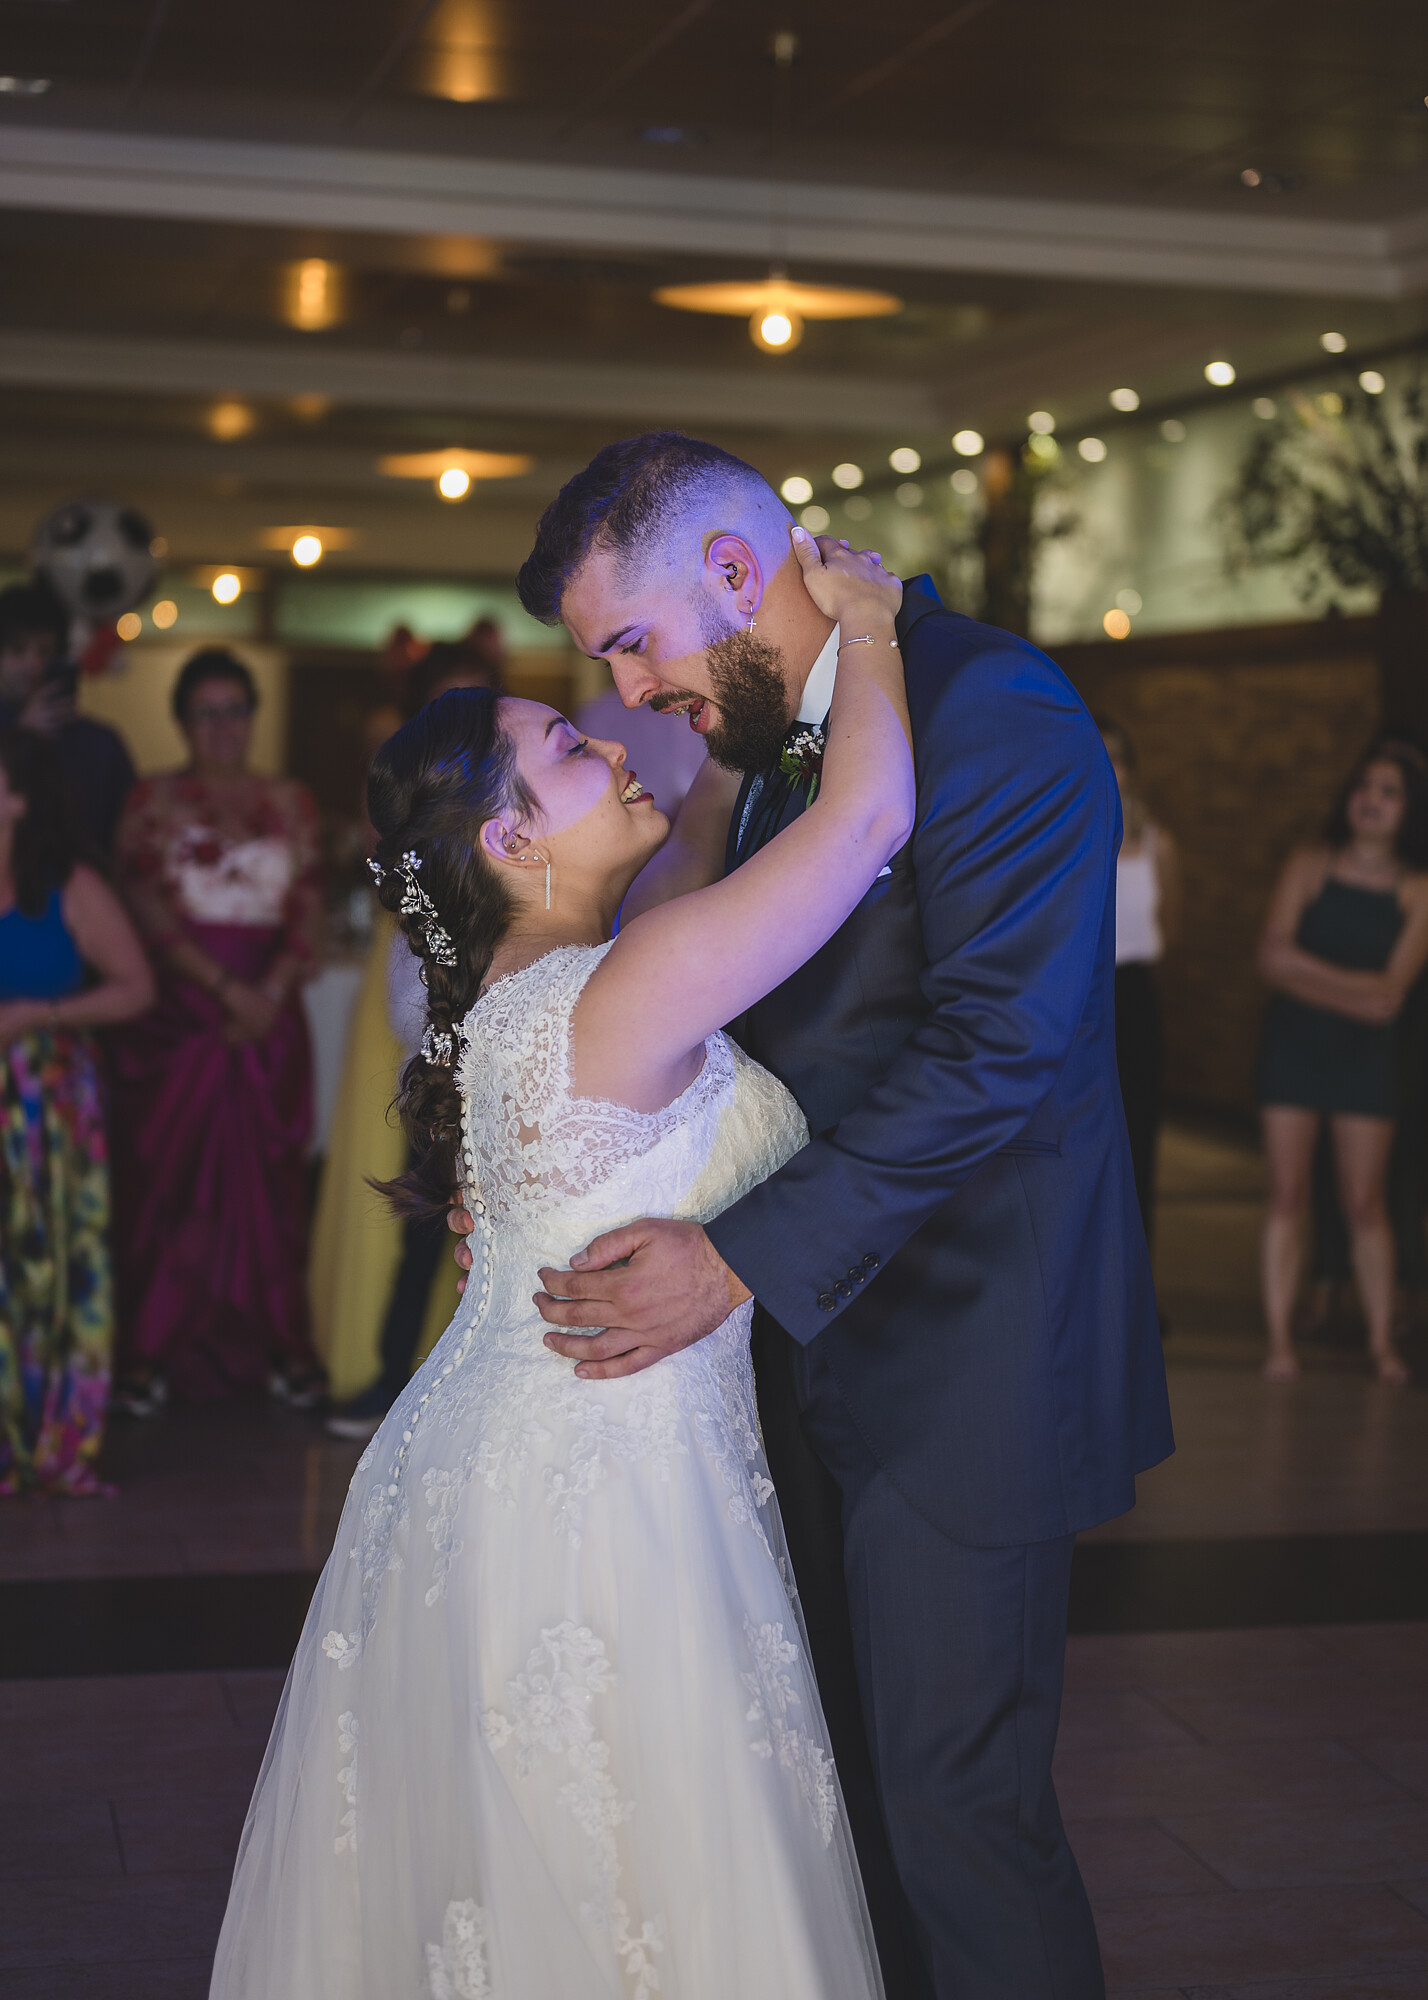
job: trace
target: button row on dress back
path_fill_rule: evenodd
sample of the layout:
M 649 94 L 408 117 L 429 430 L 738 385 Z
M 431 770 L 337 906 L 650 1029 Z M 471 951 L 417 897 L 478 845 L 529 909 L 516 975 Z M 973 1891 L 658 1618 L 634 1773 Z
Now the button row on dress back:
M 464 1361 L 489 1303 L 492 1279 L 493 1261 L 490 1226 L 487 1220 L 487 1207 L 479 1192 L 474 1151 L 466 1118 L 463 1112 L 462 1153 L 467 1191 L 477 1191 L 469 1201 L 470 1209 L 477 1222 L 482 1242 L 482 1275 L 477 1306 L 454 1356 L 439 1370 L 438 1381 L 448 1378 Z M 393 1470 L 399 1480 L 404 1469 L 421 1411 L 431 1399 L 432 1390 L 427 1390 L 420 1397 L 409 1428 L 405 1429 L 394 1462 Z M 399 1485 L 394 1482 L 388 1486 L 388 1497 L 396 1497 Z

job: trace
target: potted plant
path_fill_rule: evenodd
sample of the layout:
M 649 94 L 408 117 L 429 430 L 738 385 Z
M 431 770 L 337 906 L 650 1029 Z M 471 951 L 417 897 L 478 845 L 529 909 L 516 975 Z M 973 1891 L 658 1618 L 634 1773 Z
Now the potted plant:
M 1428 369 L 1422 357 L 1404 365 L 1388 392 L 1368 393 L 1360 385 L 1314 394 L 1293 392 L 1278 416 L 1253 439 L 1225 508 L 1232 562 L 1294 564 L 1303 597 L 1320 600 L 1335 587 L 1376 587 L 1379 593 L 1378 642 L 1383 723 L 1428 740 Z

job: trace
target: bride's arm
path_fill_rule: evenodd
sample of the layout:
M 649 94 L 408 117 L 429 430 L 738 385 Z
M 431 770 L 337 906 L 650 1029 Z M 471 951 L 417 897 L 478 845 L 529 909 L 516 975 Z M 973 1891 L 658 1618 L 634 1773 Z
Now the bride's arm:
M 621 923 L 626 927 L 638 916 L 674 899 L 717 881 L 722 876 L 729 824 L 741 780 L 738 774 L 727 771 L 707 757 L 680 806 L 667 841 L 637 877 L 622 906 Z M 672 720 L 667 727 L 681 726 Z
M 794 546 L 812 596 L 845 631 L 819 789 L 815 803 L 756 855 L 726 878 L 639 915 L 623 930 L 582 994 L 574 1020 L 577 1088 L 649 1109 L 667 1101 L 692 1074 L 705 1037 L 778 985 L 833 936 L 913 829 L 915 792 L 909 718 L 893 619 L 902 595 L 900 583 L 867 557 L 835 547 L 824 559 L 806 530 L 794 528 Z

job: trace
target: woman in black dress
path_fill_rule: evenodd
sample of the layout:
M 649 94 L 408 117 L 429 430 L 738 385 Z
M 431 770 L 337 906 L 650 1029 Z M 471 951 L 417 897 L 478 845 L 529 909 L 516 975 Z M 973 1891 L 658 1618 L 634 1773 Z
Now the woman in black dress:
M 1329 1120 L 1342 1211 L 1350 1233 L 1355 1275 L 1367 1322 L 1370 1355 L 1379 1380 L 1401 1385 L 1409 1374 L 1391 1339 L 1396 1257 L 1384 1190 L 1401 1090 L 1398 1015 L 1428 957 L 1428 765 L 1415 747 L 1386 740 L 1370 746 L 1329 817 L 1323 845 L 1293 852 L 1275 890 L 1259 951 L 1259 970 L 1276 992 L 1267 1015 L 1257 1078 L 1270 1183 L 1261 1265 L 1269 1350 L 1264 1372 L 1270 1380 L 1291 1381 L 1299 1374 L 1291 1337 L 1291 1318 L 1302 1269 L 1315 1143 L 1323 1119 Z

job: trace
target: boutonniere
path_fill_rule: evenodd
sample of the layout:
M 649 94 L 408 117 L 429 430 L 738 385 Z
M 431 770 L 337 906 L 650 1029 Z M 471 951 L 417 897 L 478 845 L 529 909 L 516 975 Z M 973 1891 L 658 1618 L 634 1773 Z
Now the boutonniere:
M 806 805 L 811 806 L 816 797 L 821 779 L 826 741 L 822 727 L 809 727 L 802 730 L 785 745 L 779 759 L 780 772 L 795 784 L 806 787 Z

